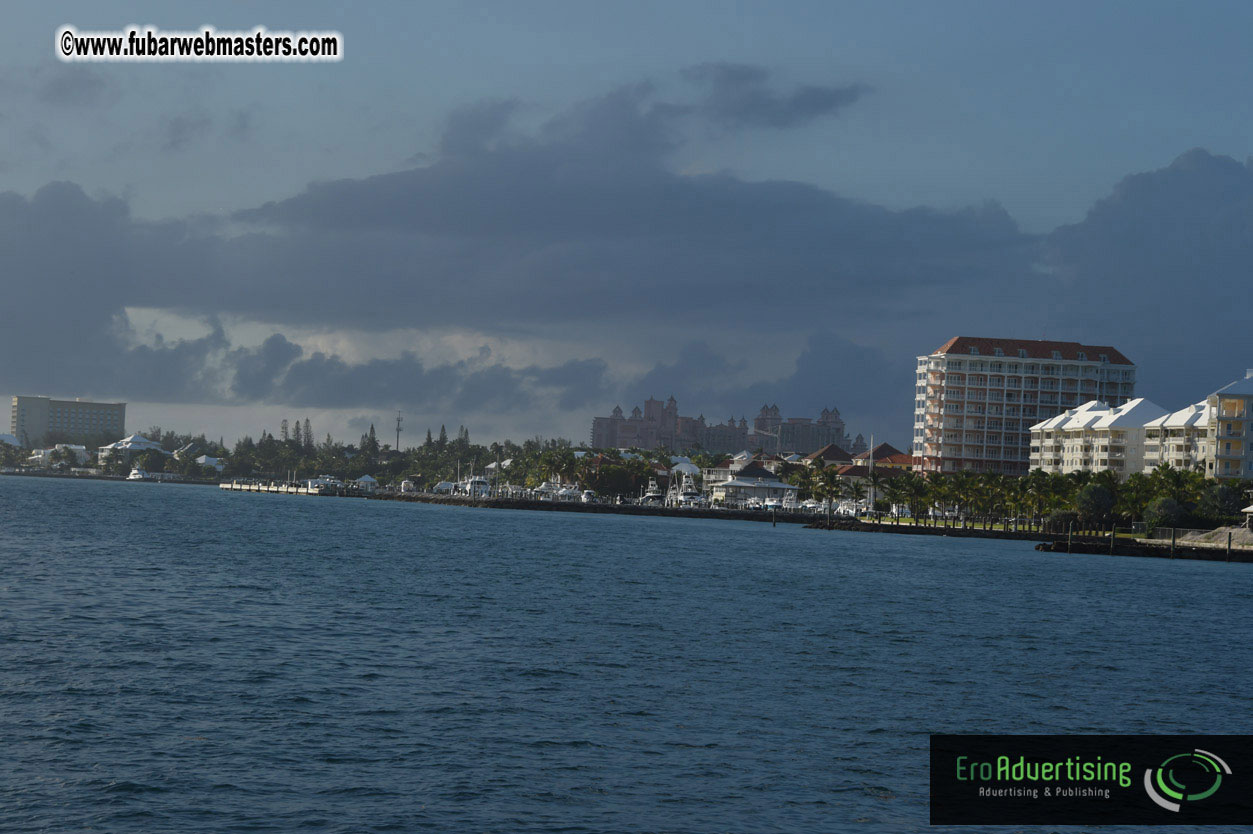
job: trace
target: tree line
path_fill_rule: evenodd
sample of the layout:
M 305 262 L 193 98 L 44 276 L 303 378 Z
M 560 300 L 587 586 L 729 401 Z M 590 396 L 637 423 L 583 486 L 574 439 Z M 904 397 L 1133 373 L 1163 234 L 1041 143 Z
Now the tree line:
M 1238 520 L 1241 508 L 1249 503 L 1244 483 L 1206 479 L 1202 473 L 1164 465 L 1149 473 L 1134 473 L 1122 481 L 1112 472 L 1047 473 L 1039 469 L 1020 477 L 989 473 L 960 472 L 923 474 L 910 471 L 891 473 L 879 469 L 863 479 L 843 479 L 830 468 L 794 469 L 789 480 L 799 486 L 802 498 L 813 497 L 822 500 L 863 500 L 873 493 L 879 511 L 889 512 L 892 506 L 906 508 L 914 519 L 933 515 L 932 509 L 975 521 L 1009 518 L 1026 519 L 1036 526 L 1048 525 L 1065 529 L 1070 523 L 1093 530 L 1143 521 L 1149 528 L 1164 527 L 1210 528 Z

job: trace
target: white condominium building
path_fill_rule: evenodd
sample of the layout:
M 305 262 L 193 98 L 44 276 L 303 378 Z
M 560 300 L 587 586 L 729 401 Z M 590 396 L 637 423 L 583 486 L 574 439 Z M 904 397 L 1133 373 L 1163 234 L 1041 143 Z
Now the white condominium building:
M 1145 426 L 1144 457 L 1143 471 L 1152 472 L 1164 463 L 1179 469 L 1205 471 L 1209 446 L 1208 433 L 1213 417 L 1213 409 L 1205 400 L 1148 422 Z
M 954 337 L 931 354 L 917 357 L 913 451 L 919 462 L 915 468 L 925 472 L 987 471 L 1018 475 L 1027 472 L 1030 460 L 1030 426 L 1095 398 L 1111 406 L 1120 406 L 1134 397 L 1136 366 L 1115 348 L 1068 342 L 970 337 Z
M 1113 408 L 1095 399 L 1032 426 L 1030 467 L 1061 474 L 1077 471 L 1112 471 L 1121 478 L 1144 469 L 1146 424 L 1168 417 L 1166 410 L 1142 397 Z
M 1220 479 L 1253 479 L 1253 369 L 1249 369 L 1244 379 L 1233 382 L 1208 397 L 1207 402 L 1214 412 L 1209 424 L 1208 439 L 1210 444 L 1207 475 Z

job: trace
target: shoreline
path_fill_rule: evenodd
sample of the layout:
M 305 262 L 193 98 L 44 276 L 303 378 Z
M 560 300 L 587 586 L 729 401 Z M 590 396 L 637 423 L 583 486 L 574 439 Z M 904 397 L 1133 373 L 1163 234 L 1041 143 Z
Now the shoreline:
M 1153 543 L 1143 540 L 1115 540 L 1112 545 L 1108 537 L 1073 536 L 1035 531 L 1009 531 L 954 527 L 865 522 L 858 519 L 835 517 L 829 522 L 821 515 L 806 513 L 727 509 L 687 508 L 544 501 L 510 498 L 474 498 L 426 493 L 375 493 L 346 496 L 305 496 L 310 497 L 350 497 L 376 500 L 488 509 L 505 509 L 547 512 L 564 512 L 745 521 L 761 523 L 798 525 L 815 530 L 1025 541 L 1034 541 L 1038 552 L 1062 555 L 1100 555 L 1241 563 L 1253 563 L 1253 549 L 1236 546 L 1229 551 L 1219 545 Z M 8 472 L 1 475 L 73 481 L 82 480 L 130 482 L 125 476 L 95 475 L 74 475 L 34 472 Z M 187 479 L 176 481 L 146 481 L 141 483 L 218 487 L 220 481 Z

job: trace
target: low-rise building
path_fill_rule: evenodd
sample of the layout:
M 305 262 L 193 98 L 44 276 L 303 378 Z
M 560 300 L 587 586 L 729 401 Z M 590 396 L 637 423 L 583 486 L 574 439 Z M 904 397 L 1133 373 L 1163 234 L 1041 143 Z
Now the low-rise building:
M 53 458 L 55 453 L 58 459 L 63 461 L 66 452 L 73 452 L 76 465 L 83 466 L 90 458 L 90 454 L 84 446 L 72 444 L 56 444 L 53 448 L 37 449 L 33 451 L 28 461 L 31 465 L 47 468 L 54 464 Z
M 1030 467 L 1055 473 L 1112 471 L 1121 478 L 1144 470 L 1146 424 L 1168 416 L 1165 409 L 1143 398 L 1136 398 L 1122 405 L 1112 407 L 1101 401 L 1093 400 L 1031 426 Z
M 853 463 L 860 465 L 869 465 L 872 461 L 875 469 L 912 469 L 916 461 L 912 454 L 905 453 L 887 443 L 881 443 L 870 449 L 855 455 Z
M 203 467 L 211 467 L 220 473 L 225 469 L 225 460 L 223 459 L 206 455 L 202 455 L 196 458 L 194 462 Z
M 171 454 L 164 450 L 158 442 L 150 440 L 137 432 L 116 442 L 98 448 L 100 463 L 119 457 L 123 460 L 129 462 L 134 455 L 149 451 L 157 451 L 163 454 Z
M 1209 442 L 1208 435 L 1213 416 L 1213 409 L 1206 400 L 1147 422 L 1145 427 L 1143 471 L 1150 472 L 1167 463 L 1174 468 L 1205 472 L 1207 466 Z
M 1231 383 L 1207 397 L 1207 403 L 1213 411 L 1207 434 L 1209 447 L 1206 451 L 1208 476 L 1225 480 L 1234 479 L 1253 480 L 1253 369 L 1248 369 L 1245 378 Z
M 817 464 L 824 468 L 828 466 L 837 466 L 848 465 L 853 462 L 854 454 L 835 444 L 829 444 L 804 457 L 803 461 L 807 465 L 812 466 Z
M 709 487 L 710 496 L 714 502 L 734 506 L 740 506 L 752 504 L 764 504 L 768 501 L 774 501 L 794 503 L 799 488 L 780 479 L 778 475 L 760 466 L 754 464 L 740 468 L 732 479 L 716 483 Z

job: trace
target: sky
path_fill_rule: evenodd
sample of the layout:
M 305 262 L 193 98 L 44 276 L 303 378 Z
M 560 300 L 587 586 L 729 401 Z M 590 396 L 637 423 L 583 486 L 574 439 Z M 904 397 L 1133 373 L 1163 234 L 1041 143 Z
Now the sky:
M 9 10 L 0 40 L 0 393 L 127 400 L 129 429 L 155 425 L 230 439 L 309 417 L 316 432 L 352 441 L 373 422 L 389 437 L 397 408 L 405 413 L 405 446 L 430 428 L 468 426 L 475 441 L 557 435 L 586 440 L 592 416 L 651 397 L 677 397 L 681 411 L 719 422 L 775 402 L 788 417 L 838 407 L 852 432 L 907 444 L 912 406 L 912 360 L 955 335 L 1064 339 L 1116 346 L 1140 366 L 1138 393 L 1172 409 L 1193 402 L 1253 366 L 1247 297 L 1253 257 L 1253 186 L 1248 3 L 509 3 L 505 4 L 80 3 Z M 345 59 L 329 64 L 63 64 L 54 58 L 54 31 L 67 23 L 83 31 L 151 24 L 167 29 L 339 30 Z

